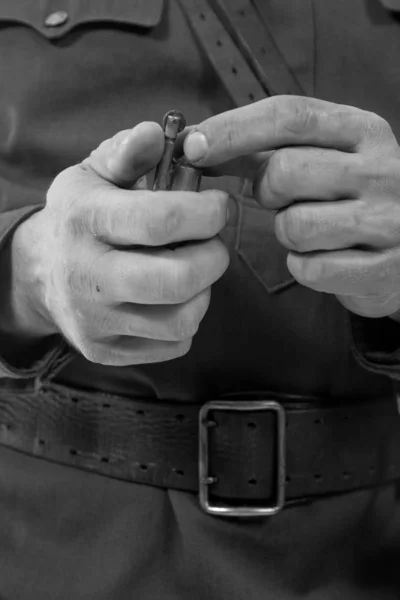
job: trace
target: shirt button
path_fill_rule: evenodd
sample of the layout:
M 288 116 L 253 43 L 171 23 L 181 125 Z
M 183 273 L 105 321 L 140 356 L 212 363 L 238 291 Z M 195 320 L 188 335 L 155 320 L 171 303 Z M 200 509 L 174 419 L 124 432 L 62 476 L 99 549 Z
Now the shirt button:
M 69 17 L 68 13 L 65 11 L 60 11 L 62 10 L 51 13 L 45 19 L 44 23 L 46 27 L 56 27 L 60 26 L 64 24 L 68 21 Z

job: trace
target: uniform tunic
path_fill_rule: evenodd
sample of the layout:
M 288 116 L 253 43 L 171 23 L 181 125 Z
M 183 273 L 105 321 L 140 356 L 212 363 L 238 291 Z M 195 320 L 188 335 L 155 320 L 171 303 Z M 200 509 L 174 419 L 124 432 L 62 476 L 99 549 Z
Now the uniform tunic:
M 400 507 L 395 485 L 327 498 L 289 507 L 275 517 L 248 521 L 206 516 L 193 494 L 130 483 L 49 462 L 0 446 L 0 599 L 5 600 L 184 600 L 194 598 L 214 600 L 379 600 L 391 600 L 400 597 Z M 103 140 L 144 120 L 160 121 L 167 109 L 178 108 L 192 124 L 234 106 L 174 0 L 43 0 L 1 0 L 0 13 L 0 241 L 5 242 L 18 224 L 43 205 L 48 185 L 60 171 L 86 157 Z M 169 362 L 120 368 L 94 365 L 72 351 L 61 368 L 56 368 L 54 347 L 27 369 L 2 361 L 0 385 L 12 389 L 32 385 L 32 380 L 51 378 L 71 389 L 98 390 L 151 401 L 202 402 L 230 392 L 259 390 L 313 395 L 345 402 L 352 398 L 389 397 L 400 372 L 398 351 L 400 327 L 388 319 L 369 320 L 350 315 L 333 297 L 298 286 L 286 268 L 286 253 L 274 236 L 274 214 L 260 209 L 237 178 L 205 181 L 205 186 L 227 189 L 241 206 L 239 223 L 221 232 L 232 258 L 228 271 L 213 287 L 211 304 L 187 356 Z M 309 95 L 379 113 L 400 135 L 400 21 L 376 0 L 257 0 L 256 7 L 295 76 Z

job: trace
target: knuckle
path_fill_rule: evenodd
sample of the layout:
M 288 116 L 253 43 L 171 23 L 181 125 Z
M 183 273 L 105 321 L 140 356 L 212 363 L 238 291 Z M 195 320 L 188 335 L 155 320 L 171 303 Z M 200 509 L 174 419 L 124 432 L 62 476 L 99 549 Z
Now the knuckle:
M 79 210 L 78 212 L 71 212 L 66 215 L 65 222 L 65 228 L 71 238 L 75 240 L 80 240 L 86 236 L 89 230 L 88 223 L 84 216 L 83 211 Z
M 190 350 L 192 345 L 192 339 L 194 338 L 191 338 L 180 341 L 174 344 L 171 350 L 169 358 L 171 359 L 178 358 L 185 356 Z
M 269 190 L 274 196 L 279 196 L 284 192 L 285 184 L 290 174 L 291 167 L 288 158 L 288 152 L 284 150 L 277 150 L 271 157 L 269 161 L 266 173 L 267 175 L 267 182 Z
M 215 235 L 226 225 L 227 219 L 227 211 L 230 198 L 228 193 L 218 191 L 217 195 L 207 190 L 207 193 L 202 192 L 203 195 L 210 198 L 210 202 L 207 202 L 207 219 L 206 223 L 207 229 L 210 233 L 210 235 Z
M 366 116 L 363 117 L 363 124 L 362 128 L 364 137 L 367 138 L 371 145 L 378 145 L 389 140 L 394 138 L 394 136 L 390 125 L 385 119 L 373 112 L 369 112 Z
M 298 97 L 285 96 L 279 98 L 277 101 L 276 116 L 276 124 L 280 131 L 285 130 L 291 134 L 300 135 L 313 130 L 317 123 L 315 114 L 309 102 L 306 98 Z
M 88 296 L 95 297 L 101 289 L 101 286 L 96 277 L 94 263 L 90 266 L 80 260 L 76 260 L 68 263 L 65 269 L 65 279 L 67 290 L 75 297 L 83 298 Z
M 299 251 L 307 247 L 307 243 L 313 236 L 315 228 L 313 223 L 309 218 L 305 218 L 300 208 L 293 206 L 278 214 L 276 218 L 276 231 L 278 237 L 292 248 Z
M 107 345 L 96 343 L 85 343 L 80 349 L 85 359 L 92 363 L 99 364 L 106 366 L 116 366 L 116 357 L 115 353 L 111 352 L 109 347 Z
M 87 290 L 88 286 L 88 274 L 80 262 L 76 262 L 75 264 L 71 263 L 66 267 L 65 271 L 66 283 L 67 289 L 71 292 L 73 296 L 81 297 L 86 295 Z
M 177 314 L 172 327 L 173 331 L 173 335 L 174 339 L 179 340 L 184 340 L 192 338 L 197 332 L 200 324 L 200 318 L 196 310 L 191 306 L 185 306 L 180 309 Z
M 324 268 L 323 263 L 319 260 L 314 258 L 314 259 L 309 258 L 308 260 L 304 261 L 300 276 L 302 283 L 308 286 L 312 286 L 318 284 L 324 277 Z
M 141 227 L 142 231 L 140 236 L 147 245 L 152 245 L 157 246 L 166 244 L 174 239 L 182 224 L 182 216 L 181 212 L 177 206 L 171 206 L 162 210 L 154 211 L 154 213 L 147 218 L 143 218 Z
M 198 285 L 199 277 L 194 268 L 191 264 L 186 264 L 182 265 L 176 265 L 174 271 L 172 288 L 175 299 L 182 301 L 190 300 L 198 291 Z

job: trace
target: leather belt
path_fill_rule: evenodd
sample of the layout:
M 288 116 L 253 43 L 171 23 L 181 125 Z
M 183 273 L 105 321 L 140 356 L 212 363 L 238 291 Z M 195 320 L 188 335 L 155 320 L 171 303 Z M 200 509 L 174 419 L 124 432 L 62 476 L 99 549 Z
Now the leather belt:
M 396 399 L 356 402 L 342 398 L 339 403 L 286 395 L 253 393 L 226 397 L 204 405 L 183 404 L 174 402 L 152 402 L 74 390 L 52 383 L 37 390 L 0 390 L 0 444 L 38 457 L 127 481 L 199 493 L 202 507 L 209 513 L 236 516 L 272 514 L 281 509 L 285 502 L 300 502 L 318 496 L 343 492 L 380 485 L 400 478 L 400 420 Z
M 217 75 L 224 85 L 235 105 L 242 106 L 275 94 L 285 94 L 304 95 L 304 92 L 280 53 L 268 28 L 264 25 L 252 3 L 248 0 L 230 0 L 225 3 L 221 0 L 177 0 L 187 19 L 197 40 L 207 55 Z

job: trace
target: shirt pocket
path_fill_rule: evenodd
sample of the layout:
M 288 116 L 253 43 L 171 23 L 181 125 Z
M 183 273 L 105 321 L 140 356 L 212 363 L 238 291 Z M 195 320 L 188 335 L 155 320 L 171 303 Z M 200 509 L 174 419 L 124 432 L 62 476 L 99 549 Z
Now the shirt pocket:
M 5 26 L 16 23 L 31 27 L 48 39 L 54 39 L 61 38 L 80 26 L 98 24 L 130 25 L 145 28 L 153 28 L 160 22 L 163 10 L 164 0 L 62 0 L 54 3 L 49 1 L 39 2 L 35 0 L 0 0 L 0 25 Z
M 275 234 L 274 222 L 276 211 L 267 210 L 263 208 L 250 196 L 243 195 L 238 198 L 238 225 L 236 249 L 240 258 L 246 265 L 253 275 L 263 286 L 266 291 L 270 294 L 281 292 L 296 282 L 287 267 L 286 260 L 288 252 L 278 241 Z

